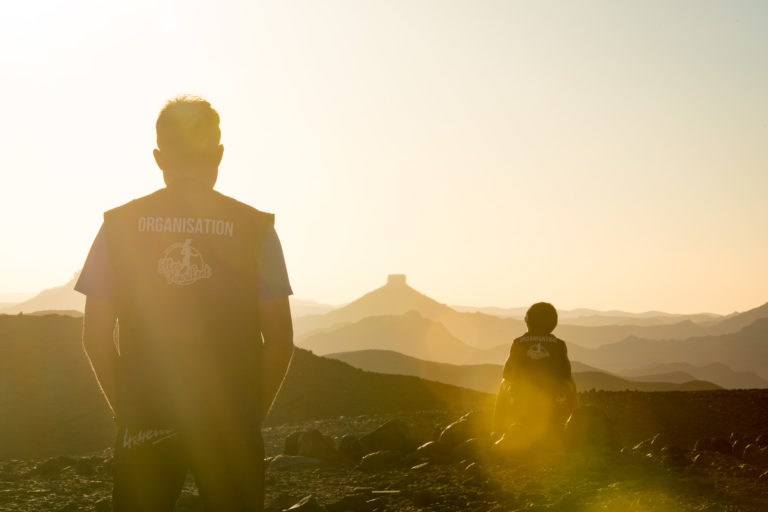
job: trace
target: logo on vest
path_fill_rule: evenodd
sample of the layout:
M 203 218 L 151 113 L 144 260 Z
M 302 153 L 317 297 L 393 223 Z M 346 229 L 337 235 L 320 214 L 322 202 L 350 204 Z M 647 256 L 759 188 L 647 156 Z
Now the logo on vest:
M 212 270 L 210 266 L 204 262 L 203 258 L 200 252 L 191 245 L 191 239 L 187 239 L 182 243 L 175 243 L 168 247 L 164 252 L 162 257 L 158 262 L 158 272 L 166 277 L 168 284 L 181 285 L 189 285 L 203 278 L 210 278 L 212 274 Z
M 535 360 L 546 358 L 550 356 L 549 351 L 540 343 L 536 343 L 538 344 L 533 345 L 528 349 L 527 354 L 528 357 Z

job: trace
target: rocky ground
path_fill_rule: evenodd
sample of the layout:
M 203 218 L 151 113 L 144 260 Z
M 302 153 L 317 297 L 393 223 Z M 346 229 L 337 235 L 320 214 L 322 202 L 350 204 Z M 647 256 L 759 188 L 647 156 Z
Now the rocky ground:
M 602 435 L 578 438 L 573 448 L 546 449 L 552 442 L 530 446 L 492 445 L 483 427 L 485 419 L 481 413 L 463 417 L 463 411 L 431 411 L 349 417 L 281 424 L 263 430 L 268 458 L 266 502 L 270 512 L 290 509 L 328 512 L 401 510 L 470 511 L 579 511 L 618 510 L 624 512 L 681 511 L 768 511 L 768 424 L 764 421 L 766 392 L 756 391 L 720 395 L 602 394 L 584 395 L 581 402 L 589 407 L 603 403 L 609 421 L 592 429 Z M 0 461 L 0 510 L 27 511 L 110 511 L 110 449 L 82 456 Z M 177 505 L 177 512 L 202 510 L 191 477 Z M 701 416 L 699 408 L 710 409 L 709 415 Z M 575 422 L 571 433 L 579 431 Z

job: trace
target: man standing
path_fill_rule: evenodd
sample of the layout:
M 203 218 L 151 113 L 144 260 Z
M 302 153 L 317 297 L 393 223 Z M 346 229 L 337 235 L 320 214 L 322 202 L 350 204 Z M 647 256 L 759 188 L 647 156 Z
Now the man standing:
M 203 99 L 185 96 L 169 101 L 158 117 L 155 157 L 167 187 L 107 212 L 75 289 L 86 295 L 83 343 L 95 374 L 119 426 L 113 465 L 114 480 L 113 505 L 115 512 L 172 511 L 189 470 L 193 473 L 206 511 L 255 511 L 263 509 L 263 445 L 259 428 L 278 391 L 293 354 L 293 336 L 288 297 L 292 294 L 280 245 L 273 226 L 274 217 L 214 191 L 222 154 L 218 113 Z

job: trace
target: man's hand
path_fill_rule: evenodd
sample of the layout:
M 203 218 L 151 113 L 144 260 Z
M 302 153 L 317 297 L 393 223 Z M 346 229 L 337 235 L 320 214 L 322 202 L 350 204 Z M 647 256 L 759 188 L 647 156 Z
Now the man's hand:
M 283 381 L 293 355 L 293 329 L 288 296 L 276 299 L 259 301 L 259 317 L 264 345 L 261 374 L 261 417 L 262 421 L 266 418 Z
M 116 371 L 118 354 L 114 341 L 114 330 L 117 317 L 114 302 L 87 297 L 86 301 L 83 328 L 83 346 L 102 391 L 111 409 L 115 413 L 116 385 Z

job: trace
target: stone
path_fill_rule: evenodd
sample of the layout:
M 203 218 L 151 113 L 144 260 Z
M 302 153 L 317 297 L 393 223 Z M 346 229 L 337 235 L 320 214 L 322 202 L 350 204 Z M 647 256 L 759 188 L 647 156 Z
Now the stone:
M 633 446 L 632 450 L 635 452 L 641 453 L 643 454 L 650 453 L 651 449 L 651 439 L 647 439 L 640 442 Z
M 701 438 L 696 441 L 694 446 L 694 450 L 699 451 L 712 451 L 712 438 Z
M 685 450 L 681 448 L 672 446 L 666 446 L 661 448 L 658 455 L 661 461 L 666 465 L 677 468 L 681 468 L 690 464 L 690 461 Z
M 98 462 L 100 462 L 98 458 L 90 457 L 84 457 L 77 460 L 75 464 L 75 469 L 78 474 L 82 476 L 90 475 L 94 473 Z
M 49 476 L 58 472 L 67 467 L 73 466 L 76 462 L 74 459 L 64 456 L 58 456 L 56 457 L 52 457 L 36 465 L 30 472 L 31 474 L 45 476 Z
M 454 460 L 459 460 L 478 461 L 487 460 L 490 456 L 492 444 L 489 438 L 471 438 L 454 447 L 451 452 L 451 458 Z
M 295 504 L 284 510 L 295 512 L 325 512 L 325 510 L 317 501 L 312 495 L 308 495 Z
M 601 449 L 609 451 L 617 451 L 622 447 L 615 427 L 602 409 L 594 406 L 586 406 L 577 409 L 572 413 L 566 422 L 563 432 L 563 438 L 566 446 L 572 449 L 580 449 L 584 448 Z M 653 446 L 653 439 L 649 445 Z
M 669 435 L 660 432 L 654 435 L 651 439 L 650 447 L 651 453 L 658 454 L 661 450 L 663 448 L 670 445 Z
M 430 441 L 423 444 L 417 448 L 416 453 L 419 457 L 424 458 L 432 462 L 436 462 L 438 463 L 447 461 L 449 459 L 451 451 L 451 446 L 447 444 L 436 441 Z
M 412 501 L 415 506 L 421 508 L 428 507 L 432 505 L 438 501 L 438 496 L 432 491 L 428 489 L 418 489 L 413 492 L 411 498 Z
M 382 451 L 397 451 L 403 453 L 410 451 L 415 447 L 406 426 L 402 421 L 395 419 L 387 422 L 371 432 L 363 436 L 359 440 L 364 452 L 369 454 L 373 452 Z
M 439 441 L 447 445 L 454 446 L 459 444 L 473 437 L 474 430 L 474 426 L 472 421 L 465 419 L 459 419 L 446 427 L 441 433 L 439 437 Z
M 758 465 L 762 463 L 763 459 L 761 450 L 759 446 L 755 444 L 747 444 L 744 448 L 742 455 L 743 460 L 748 463 L 754 465 Z
M 724 454 L 732 454 L 732 449 L 731 445 L 728 440 L 722 437 L 716 437 L 712 439 L 711 445 L 712 451 L 718 452 Z
M 731 452 L 733 456 L 738 458 L 742 458 L 744 450 L 746 445 L 744 441 L 738 439 L 733 441 L 731 448 Z
M 362 446 L 359 439 L 355 435 L 348 434 L 341 437 L 338 441 L 337 451 L 348 459 L 355 461 L 359 461 L 362 456 L 364 455 Z
M 285 493 L 281 493 L 268 504 L 265 508 L 266 511 L 278 511 L 280 512 L 298 502 L 298 498 Z
M 373 508 L 367 501 L 371 498 L 365 494 L 354 494 L 343 497 L 341 500 L 326 505 L 325 508 L 326 512 L 370 512 Z
M 300 456 L 326 460 L 332 460 L 336 455 L 336 451 L 332 440 L 317 430 L 312 429 L 302 433 L 298 441 L 298 448 L 297 455 Z
M 94 512 L 112 512 L 113 508 L 112 507 L 112 502 L 111 498 L 104 498 L 94 503 Z
M 269 462 L 268 469 L 275 471 L 313 467 L 321 466 L 327 463 L 327 462 L 321 459 L 299 456 L 281 455 L 277 455 Z
M 284 446 L 283 453 L 286 455 L 298 455 L 299 445 L 299 441 L 302 435 L 302 432 L 294 432 L 287 437 L 284 442 Z
M 390 469 L 399 466 L 402 460 L 402 453 L 394 450 L 381 450 L 369 454 L 363 457 L 360 462 L 360 469 L 367 471 L 375 471 L 385 469 Z

